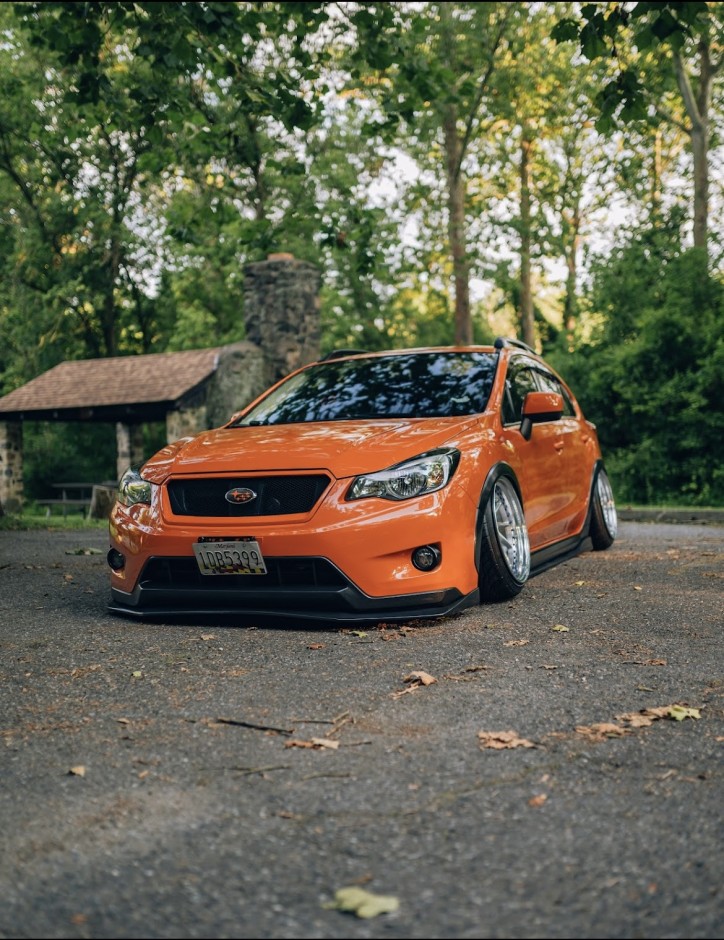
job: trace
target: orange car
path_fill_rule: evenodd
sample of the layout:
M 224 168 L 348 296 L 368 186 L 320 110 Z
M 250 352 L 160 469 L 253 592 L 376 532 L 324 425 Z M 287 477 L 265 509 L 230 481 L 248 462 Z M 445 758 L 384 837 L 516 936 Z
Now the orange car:
M 498 339 L 493 346 L 423 348 L 372 353 L 342 350 L 288 375 L 221 427 L 167 445 L 140 468 L 125 472 L 110 519 L 111 612 L 146 618 L 206 614 L 344 622 L 401 620 L 449 615 L 484 601 L 500 601 L 517 595 L 529 578 L 587 548 L 606 549 L 616 537 L 617 515 L 594 424 L 587 421 L 569 388 L 538 355 L 518 341 Z

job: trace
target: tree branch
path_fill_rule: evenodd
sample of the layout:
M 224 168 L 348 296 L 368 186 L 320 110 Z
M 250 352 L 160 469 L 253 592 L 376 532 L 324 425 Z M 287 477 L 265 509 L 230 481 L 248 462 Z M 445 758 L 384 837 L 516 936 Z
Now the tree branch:
M 704 130 L 704 120 L 699 111 L 689 77 L 685 69 L 680 53 L 676 50 L 674 53 L 674 60 L 677 83 L 681 92 L 686 110 L 692 123 L 691 132 Z
M 488 54 L 488 63 L 487 68 L 478 85 L 477 91 L 465 125 L 465 132 L 462 138 L 458 161 L 455 170 L 455 178 L 459 175 L 466 152 L 472 136 L 474 122 L 479 110 L 484 96 L 487 90 L 488 83 L 494 68 L 496 53 L 504 34 L 508 19 L 512 11 L 513 4 L 506 4 L 498 29 Z

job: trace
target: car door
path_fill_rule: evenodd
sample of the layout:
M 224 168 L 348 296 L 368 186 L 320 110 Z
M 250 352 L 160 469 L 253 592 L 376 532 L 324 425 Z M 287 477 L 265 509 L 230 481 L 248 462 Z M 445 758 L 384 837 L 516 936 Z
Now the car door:
M 515 470 L 520 486 L 532 552 L 564 536 L 566 522 L 565 512 L 568 501 L 568 483 L 561 474 L 562 458 L 565 443 L 558 421 L 537 422 L 528 441 L 520 434 L 521 411 L 527 392 L 543 390 L 537 376 L 537 363 L 523 356 L 513 356 L 509 363 L 501 412 L 501 442 L 509 455 L 508 461 Z
M 558 471 L 560 478 L 560 497 L 563 501 L 561 507 L 561 536 L 570 536 L 578 533 L 583 523 L 588 500 L 590 481 L 590 456 L 587 446 L 590 436 L 590 432 L 583 418 L 577 413 L 572 400 L 566 389 L 557 377 L 540 365 L 536 369 L 536 378 L 541 390 L 562 394 L 564 405 L 563 416 L 555 423 L 557 438 L 555 446 L 559 456 Z

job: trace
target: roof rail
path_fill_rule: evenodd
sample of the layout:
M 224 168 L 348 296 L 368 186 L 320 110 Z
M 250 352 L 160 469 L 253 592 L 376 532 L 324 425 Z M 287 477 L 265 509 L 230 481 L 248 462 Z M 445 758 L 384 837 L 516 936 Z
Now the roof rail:
M 536 351 L 524 342 L 516 339 L 504 337 L 497 337 L 494 343 L 494 348 L 498 350 L 511 346 L 523 349 L 535 355 L 537 355 Z
M 341 349 L 333 350 L 321 359 L 320 361 L 326 361 L 353 355 L 365 354 L 368 350 L 354 349 L 351 348 L 347 349 Z

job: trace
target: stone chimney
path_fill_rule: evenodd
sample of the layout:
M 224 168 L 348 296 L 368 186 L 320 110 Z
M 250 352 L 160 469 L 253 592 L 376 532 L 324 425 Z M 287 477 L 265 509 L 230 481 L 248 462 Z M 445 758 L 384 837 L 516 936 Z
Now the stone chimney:
M 290 253 L 269 254 L 265 261 L 249 263 L 244 267 L 244 316 L 247 341 L 256 344 L 263 352 L 267 366 L 267 382 L 271 384 L 295 369 L 320 357 L 320 334 L 319 295 L 321 276 L 319 269 L 313 264 L 298 260 Z

